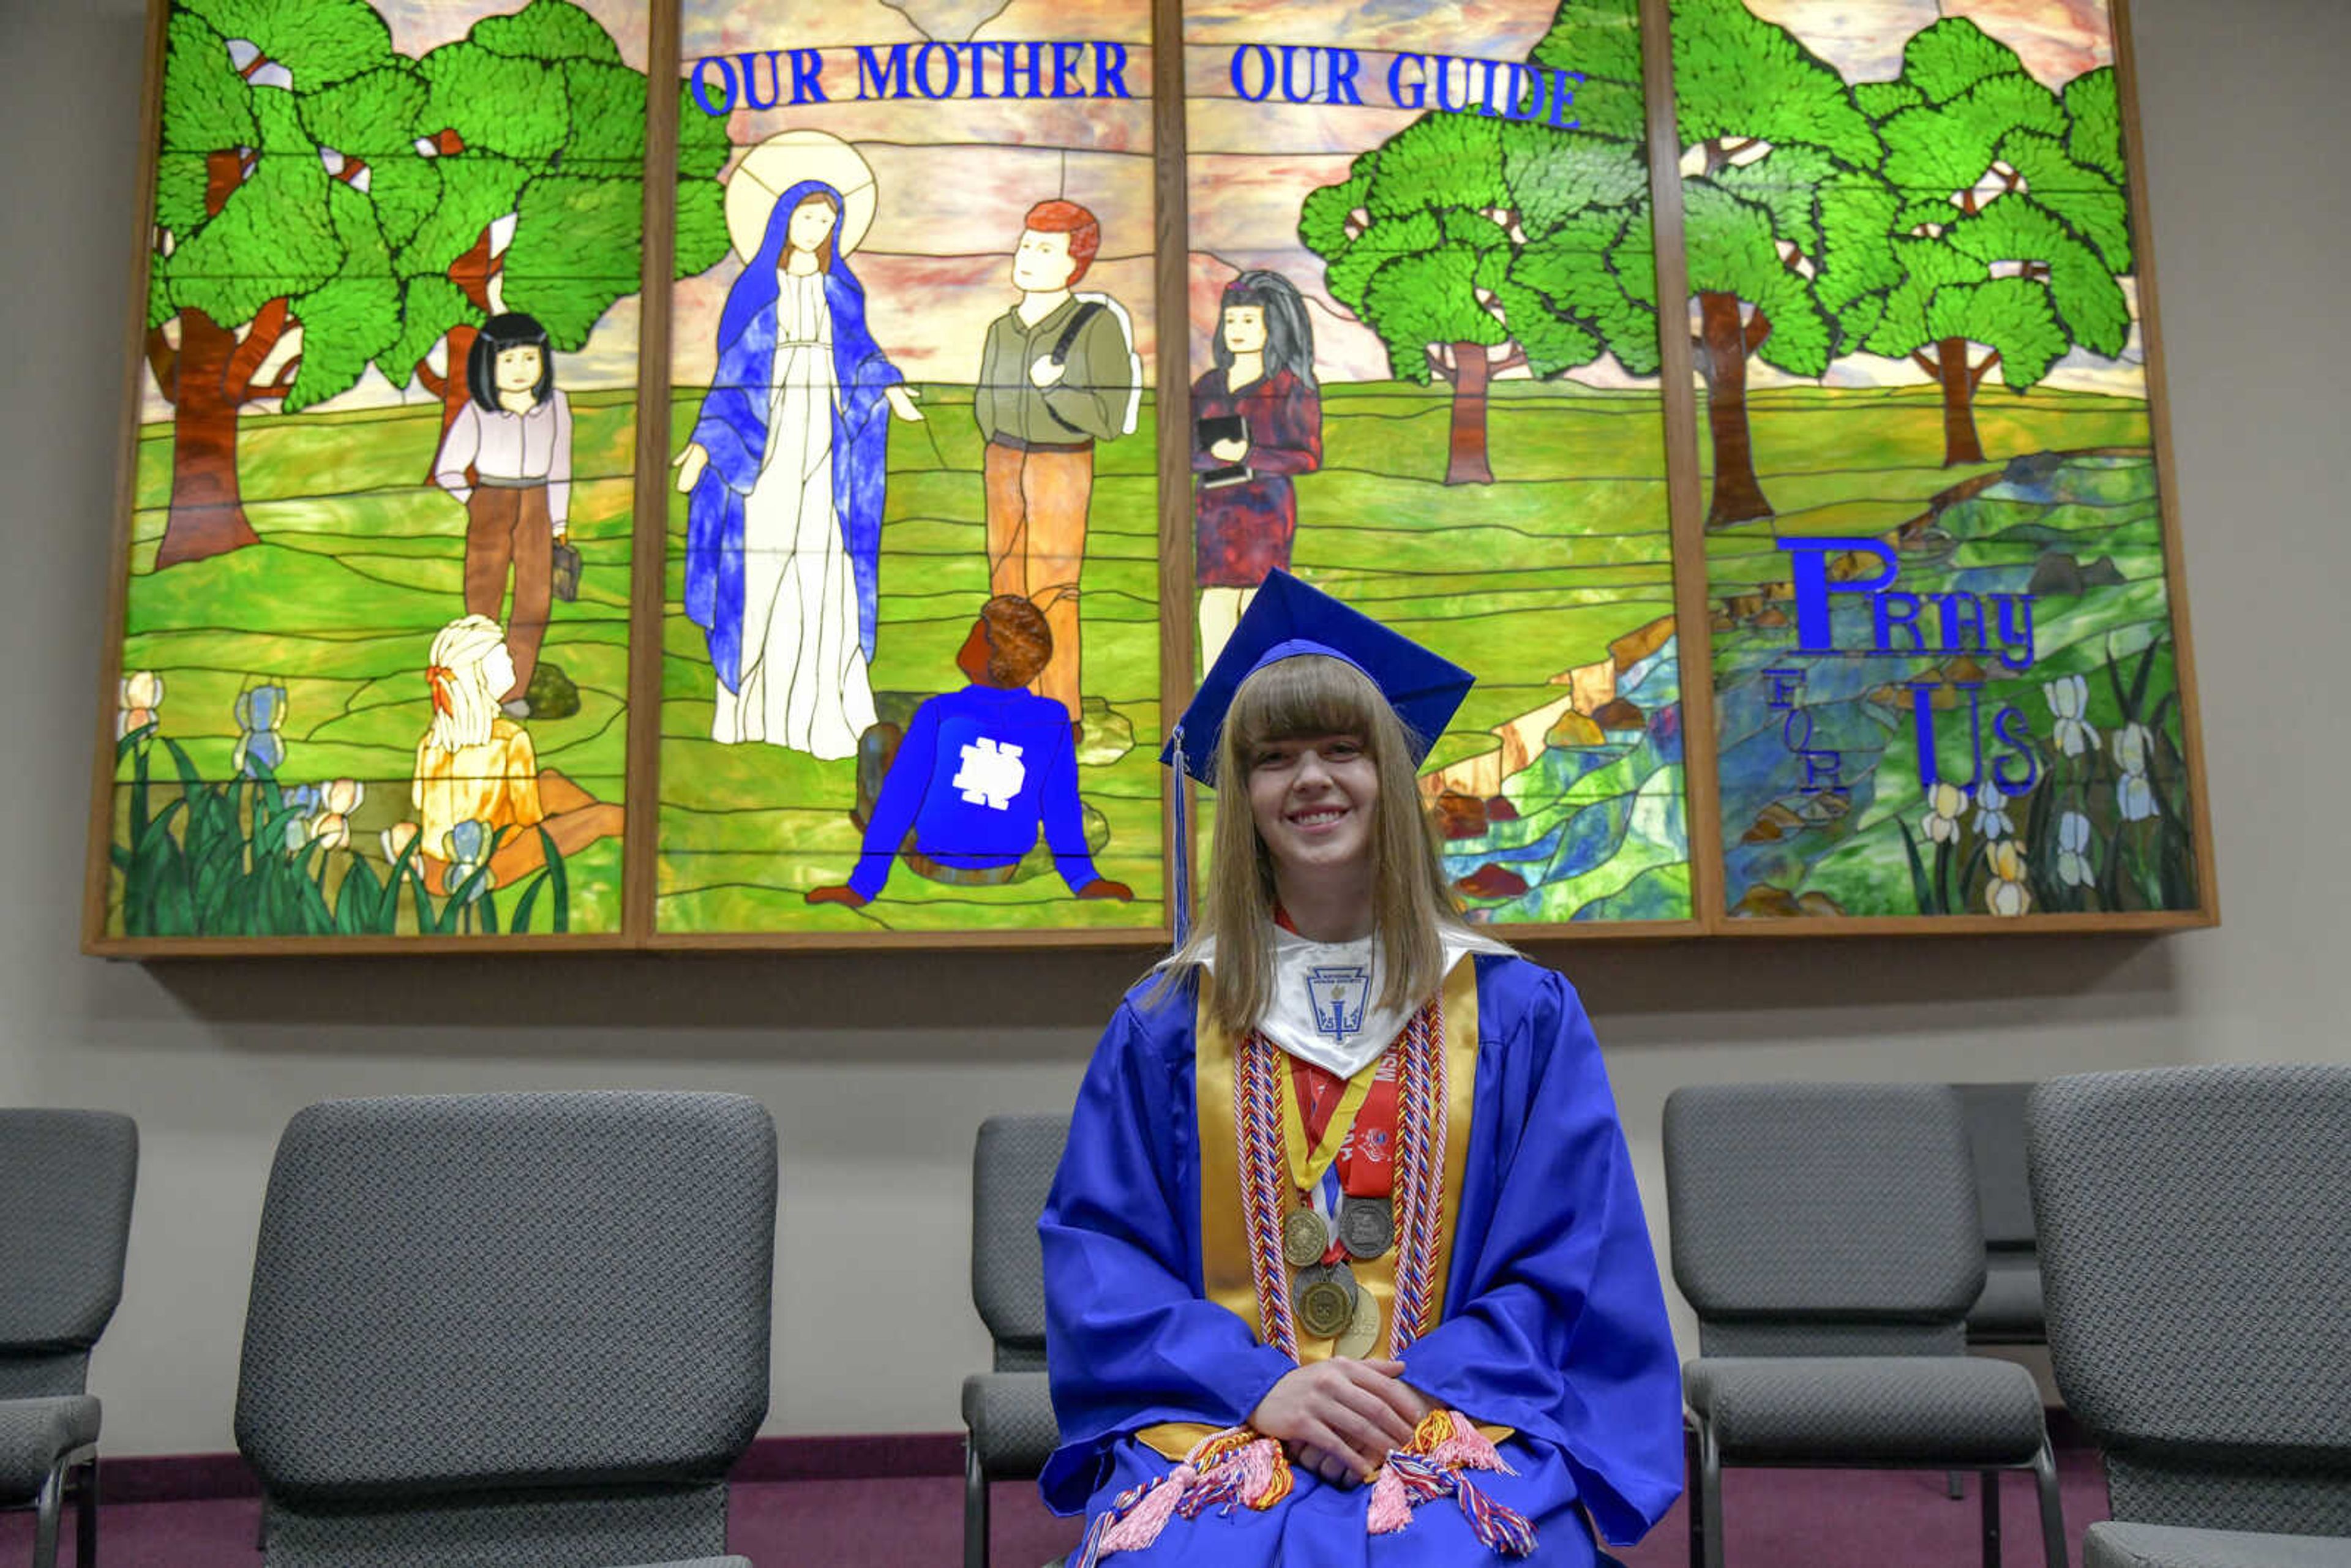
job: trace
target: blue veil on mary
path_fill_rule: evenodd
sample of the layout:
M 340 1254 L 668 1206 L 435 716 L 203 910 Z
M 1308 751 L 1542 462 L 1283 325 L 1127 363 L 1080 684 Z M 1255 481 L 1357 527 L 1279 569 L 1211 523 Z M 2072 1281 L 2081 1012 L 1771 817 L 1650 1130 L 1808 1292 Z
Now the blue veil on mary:
M 761 245 L 728 293 L 719 323 L 717 369 L 691 438 L 710 458 L 689 499 L 684 603 L 689 621 L 705 628 L 716 677 L 729 692 L 738 690 L 745 595 L 744 551 L 746 499 L 758 481 L 768 442 L 781 265 L 792 212 L 810 195 L 826 195 L 841 214 L 841 193 L 821 181 L 797 183 L 779 196 L 769 216 Z M 878 603 L 878 551 L 885 485 L 888 411 L 884 389 L 904 379 L 884 356 L 867 325 L 865 292 L 837 248 L 822 286 L 831 321 L 836 398 L 831 424 L 832 502 L 856 588 L 860 640 L 869 664 L 873 657 Z

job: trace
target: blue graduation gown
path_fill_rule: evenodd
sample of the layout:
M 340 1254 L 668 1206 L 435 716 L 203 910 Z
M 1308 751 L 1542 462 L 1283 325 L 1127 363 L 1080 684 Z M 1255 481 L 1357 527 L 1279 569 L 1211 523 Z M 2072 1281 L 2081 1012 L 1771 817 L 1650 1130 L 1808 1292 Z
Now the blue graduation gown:
M 1682 1490 L 1683 1447 L 1679 1375 L 1656 1262 L 1597 1044 L 1574 989 L 1559 975 L 1515 956 L 1481 954 L 1460 960 L 1475 964 L 1475 1080 L 1462 1176 L 1450 1226 L 1448 1274 L 1439 1320 L 1400 1355 L 1412 1385 L 1475 1420 L 1513 1429 L 1499 1449 L 1518 1475 L 1478 1474 L 1477 1485 L 1536 1523 L 1543 1563 L 1591 1564 L 1597 1555 L 1579 1510 L 1615 1545 L 1638 1541 Z M 1149 980 L 1128 994 L 1099 1045 L 1078 1098 L 1066 1153 L 1040 1220 L 1053 1400 L 1063 1440 L 1040 1480 L 1045 1501 L 1059 1513 L 1101 1513 L 1120 1492 L 1172 1467 L 1135 1434 L 1161 1423 L 1240 1424 L 1294 1363 L 1205 1291 L 1200 1195 L 1203 1160 L 1235 1162 L 1233 1149 L 1201 1147 L 1196 1090 L 1196 999 L 1188 986 L 1155 1005 Z M 1422 1505 L 1404 1531 L 1374 1537 L 1365 1531 L 1369 1488 L 1333 1489 L 1300 1468 L 1290 1499 L 1262 1513 L 1243 1509 L 1171 1520 L 1153 1548 L 1112 1555 L 1112 1564 L 1263 1563 L 1304 1568 L 1496 1562 L 1447 1499 Z

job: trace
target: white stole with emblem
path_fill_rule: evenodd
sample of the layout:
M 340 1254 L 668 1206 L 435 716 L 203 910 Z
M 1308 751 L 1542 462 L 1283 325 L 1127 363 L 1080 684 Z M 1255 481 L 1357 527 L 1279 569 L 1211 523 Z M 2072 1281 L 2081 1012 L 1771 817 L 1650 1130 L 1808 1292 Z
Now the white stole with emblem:
M 1400 1008 L 1380 1005 L 1384 964 L 1373 937 L 1341 943 L 1321 943 L 1277 927 L 1274 978 L 1270 1006 L 1257 1028 L 1290 1056 L 1349 1079 L 1381 1054 L 1404 1027 L 1419 1000 Z M 1464 927 L 1447 925 L 1440 930 L 1444 971 L 1448 974 L 1466 953 L 1509 953 L 1506 945 Z M 1203 963 L 1213 971 L 1215 956 L 1212 943 L 1202 955 Z

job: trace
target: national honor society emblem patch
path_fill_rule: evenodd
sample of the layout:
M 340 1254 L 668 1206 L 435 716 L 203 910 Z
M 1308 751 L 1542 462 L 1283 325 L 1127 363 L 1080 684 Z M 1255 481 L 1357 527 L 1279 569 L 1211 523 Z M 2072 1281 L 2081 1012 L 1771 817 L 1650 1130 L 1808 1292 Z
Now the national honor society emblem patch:
M 1365 966 L 1322 966 L 1309 969 L 1305 977 L 1317 1031 L 1339 1041 L 1361 1030 L 1369 998 L 1371 973 Z

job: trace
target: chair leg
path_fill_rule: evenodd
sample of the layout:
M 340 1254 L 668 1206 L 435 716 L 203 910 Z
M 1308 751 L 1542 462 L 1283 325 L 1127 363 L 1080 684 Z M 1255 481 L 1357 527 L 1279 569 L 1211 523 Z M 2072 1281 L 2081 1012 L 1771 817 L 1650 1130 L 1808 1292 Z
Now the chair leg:
M 36 1534 L 32 1559 L 33 1568 L 55 1568 L 65 1479 L 68 1469 L 62 1460 L 51 1469 L 37 1496 Z
M 988 1482 L 975 1446 L 967 1439 L 966 1447 L 966 1474 L 964 1518 L 964 1568 L 988 1568 L 990 1521 Z
M 1986 1470 L 1980 1473 L 1982 1526 L 1982 1568 L 2001 1568 L 2001 1526 L 1999 1471 Z
M 99 1495 L 99 1472 L 98 1459 L 94 1456 L 81 1469 L 77 1507 L 77 1548 L 75 1568 L 95 1568 L 98 1559 L 98 1542 Z
M 1709 1423 L 1701 1423 L 1699 1431 L 1700 1449 L 1700 1493 L 1699 1505 L 1702 1514 L 1704 1560 L 1701 1568 L 1723 1568 L 1724 1555 L 1723 1524 L 1721 1508 L 1721 1463 L 1719 1444 Z
M 1699 1442 L 1695 1426 L 1686 1429 L 1686 1477 L 1688 1482 L 1685 1490 L 1685 1500 L 1688 1529 L 1688 1568 L 1705 1568 L 1705 1535 L 1702 1507 L 1695 1488 L 1700 1467 Z
M 2045 1438 L 2032 1465 L 2038 1490 L 2046 1568 L 2068 1568 L 2068 1552 L 2062 1510 L 2062 1500 L 2052 1447 Z
M 1947 1472 L 1947 1497 L 1952 1500 L 1961 1500 L 1964 1497 L 1964 1477 L 1961 1471 L 1953 1470 Z

